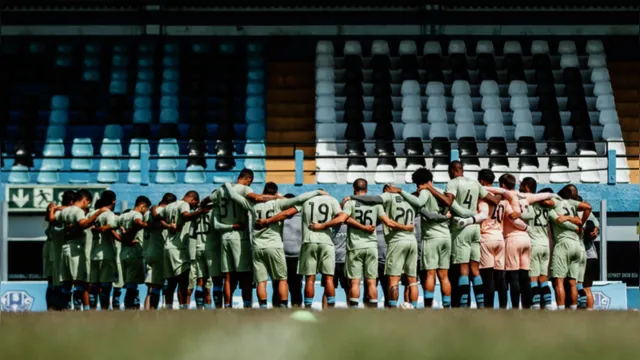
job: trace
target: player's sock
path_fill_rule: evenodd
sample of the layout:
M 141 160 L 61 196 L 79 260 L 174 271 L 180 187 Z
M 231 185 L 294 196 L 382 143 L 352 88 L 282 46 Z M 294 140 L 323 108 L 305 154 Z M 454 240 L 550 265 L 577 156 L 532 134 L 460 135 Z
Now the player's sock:
M 100 292 L 100 284 L 94 284 L 92 283 L 89 290 L 89 305 L 91 309 L 96 309 L 97 307 L 99 294 Z
M 463 308 L 467 308 L 469 304 L 469 291 L 470 287 L 469 282 L 469 277 L 467 276 L 460 276 L 458 280 L 458 285 L 459 291 L 461 295 L 460 300 L 460 307 Z
M 160 298 L 160 292 L 161 292 L 160 288 L 151 288 L 150 291 L 150 308 L 153 309 L 157 309 L 159 304 Z
M 110 282 L 100 283 L 100 295 L 99 293 L 98 299 L 100 304 L 101 310 L 105 310 L 103 311 L 109 310 L 111 293 L 112 287 L 112 283 Z
M 125 288 L 126 290 L 124 304 L 125 302 L 125 309 L 131 310 L 135 309 L 139 309 L 139 302 L 137 285 L 135 284 L 125 284 Z M 138 304 L 137 308 L 136 306 L 136 299 L 138 303 Z
M 213 301 L 215 305 L 216 308 L 222 308 L 223 298 L 223 290 L 221 286 L 214 286 L 213 289 Z
M 258 299 L 259 307 L 262 309 L 266 309 L 267 307 L 267 300 L 265 299 Z M 246 306 L 245 307 L 246 309 Z
M 480 274 L 482 278 L 484 286 L 484 303 L 485 307 L 490 308 L 494 308 L 495 293 L 494 270 L 493 268 L 485 268 L 480 270 Z
M 121 302 L 121 298 L 122 288 L 118 287 L 114 287 L 113 289 L 112 300 L 112 309 L 115 310 L 120 310 Z
M 140 310 L 140 302 L 138 285 L 135 285 L 135 288 L 132 289 L 133 295 L 133 309 L 136 310 Z
M 204 307 L 204 290 L 202 286 L 196 286 L 194 295 L 196 303 L 196 308 L 199 309 L 203 309 Z
M 74 286 L 73 291 L 73 306 L 74 310 L 81 310 L 82 308 L 82 302 L 85 290 L 83 285 L 78 284 Z
M 68 310 L 72 309 L 71 305 L 72 299 L 72 286 L 70 285 L 63 285 L 61 289 L 60 308 L 62 310 Z
M 502 309 L 506 309 L 508 304 L 507 287 L 505 277 L 505 270 L 494 270 L 494 278 L 495 288 L 498 293 L 498 297 L 499 307 Z
M 327 306 L 330 308 L 334 308 L 335 306 L 335 296 L 331 296 L 333 297 L 327 297 Z
M 378 300 L 376 299 L 369 299 L 367 303 L 367 307 L 370 308 L 377 308 L 378 306 Z
M 355 298 L 350 298 L 349 301 L 349 307 L 352 308 L 358 308 L 359 306 L 359 299 Z
M 417 308 L 417 301 L 410 301 L 410 303 L 414 309 Z
M 570 309 L 573 310 L 577 310 L 578 306 L 579 305 L 570 305 Z
M 549 309 L 552 305 L 552 302 L 551 285 L 548 281 L 541 284 L 541 288 L 540 290 L 543 304 L 545 309 Z
M 539 309 L 541 308 L 540 299 L 540 289 L 538 286 L 538 282 L 536 281 L 531 281 L 530 286 L 531 286 L 532 298 L 532 308 L 535 309 Z
M 477 306 L 478 310 L 484 308 L 484 285 L 481 277 L 476 275 L 473 279 L 473 289 L 476 301 Z
M 532 296 L 533 298 L 532 292 L 530 278 L 528 274 L 529 270 L 522 270 L 522 269 L 518 271 L 522 306 L 525 309 L 530 309 L 532 305 Z
M 397 308 L 398 305 L 398 301 L 396 300 L 389 300 L 388 302 L 389 308 Z
M 509 291 L 511 302 L 512 309 L 519 309 L 520 305 L 520 285 L 518 275 L 519 272 L 516 270 L 514 271 L 508 271 L 506 272 L 508 287 L 509 285 Z
M 243 307 L 246 308 L 250 308 L 252 307 L 252 303 L 249 299 L 249 301 L 243 301 Z
M 424 308 L 431 308 L 433 305 L 434 296 L 435 296 L 434 292 L 426 291 L 425 291 L 423 296 L 424 304 Z
M 304 297 L 304 304 L 305 308 L 311 308 L 311 307 L 313 303 L 313 298 Z
M 586 291 L 585 291 L 582 283 L 578 283 L 577 285 L 578 295 L 578 302 L 577 306 L 582 309 L 586 309 L 587 305 L 586 303 L 587 301 Z
M 442 304 L 443 308 L 450 308 L 451 306 L 451 296 L 443 296 L 442 299 Z
M 558 305 L 557 308 L 559 310 L 565 310 L 565 305 Z
M 180 304 L 179 307 L 180 310 L 186 310 L 188 309 L 188 305 L 186 304 Z
M 232 309 L 232 304 L 224 304 L 224 308 L 227 309 Z

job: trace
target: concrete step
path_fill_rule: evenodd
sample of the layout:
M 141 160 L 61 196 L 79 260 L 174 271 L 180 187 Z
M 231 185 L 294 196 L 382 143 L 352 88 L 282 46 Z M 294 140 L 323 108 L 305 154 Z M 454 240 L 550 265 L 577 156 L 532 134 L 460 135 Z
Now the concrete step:
M 290 104 L 292 103 L 315 104 L 314 100 L 315 96 L 315 89 L 270 89 L 267 93 L 267 103 L 275 103 L 279 104 L 283 103 Z
M 294 104 L 278 103 L 267 103 L 267 113 L 269 117 L 308 117 L 314 119 L 315 115 L 315 105 L 311 103 L 298 103 Z

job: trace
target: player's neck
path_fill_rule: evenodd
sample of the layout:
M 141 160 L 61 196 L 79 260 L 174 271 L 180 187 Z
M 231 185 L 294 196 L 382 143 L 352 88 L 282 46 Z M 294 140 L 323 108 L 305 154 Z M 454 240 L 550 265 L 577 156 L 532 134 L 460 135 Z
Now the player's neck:
M 363 191 L 358 191 L 360 192 L 355 192 L 354 195 L 359 196 L 363 196 L 367 194 L 367 192 Z

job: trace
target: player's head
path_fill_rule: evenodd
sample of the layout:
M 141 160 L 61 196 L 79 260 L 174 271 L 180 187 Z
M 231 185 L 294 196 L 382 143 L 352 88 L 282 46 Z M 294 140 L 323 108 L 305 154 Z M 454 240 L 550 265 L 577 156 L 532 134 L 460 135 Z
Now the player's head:
M 365 193 L 367 192 L 368 188 L 368 184 L 366 180 L 362 178 L 357 178 L 353 183 L 354 194 Z
M 145 196 L 140 196 L 136 198 L 135 207 L 138 212 L 142 213 L 146 213 L 150 207 L 151 206 L 151 202 L 149 198 Z
M 86 189 L 79 189 L 75 194 L 73 202 L 74 205 L 84 210 L 87 210 L 91 204 L 93 199 L 91 192 L 90 192 Z
M 71 190 L 67 190 L 63 192 L 61 202 L 61 206 L 67 206 L 72 205 L 75 197 L 75 191 Z
M 502 174 L 499 179 L 499 183 L 500 187 L 509 190 L 513 190 L 515 189 L 516 181 L 516 177 L 511 174 Z
M 433 175 L 431 171 L 428 169 L 423 167 L 414 171 L 412 175 L 412 182 L 419 188 L 425 185 L 425 184 L 429 184 L 432 183 L 433 179 Z
M 482 169 L 478 172 L 478 176 L 477 180 L 481 183 L 480 184 L 484 186 L 488 186 L 492 185 L 495 180 L 495 175 L 493 171 L 489 169 Z
M 574 185 L 570 184 L 565 186 L 559 191 L 558 190 L 558 195 L 562 198 L 566 200 L 571 199 L 575 199 L 578 194 L 577 188 Z
M 519 191 L 522 193 L 535 193 L 537 188 L 537 182 L 534 178 L 530 177 L 526 177 L 521 181 Z
M 242 185 L 249 186 L 251 185 L 254 179 L 254 174 L 252 170 L 251 169 L 243 168 L 240 172 L 239 177 L 238 175 L 237 183 Z
M 389 183 L 388 183 L 383 186 L 383 192 L 387 192 L 391 190 L 394 186 L 393 184 Z
M 264 187 L 263 192 L 263 194 L 268 195 L 276 195 L 278 191 L 278 187 L 276 183 L 272 182 L 267 182 Z
M 547 208 L 553 208 L 555 205 L 554 201 L 552 199 L 548 199 L 550 200 L 547 200 L 539 202 L 540 205 Z M 553 189 L 546 187 L 537 192 L 540 193 L 554 193 L 553 190 Z
M 112 209 L 115 207 L 116 199 L 116 193 L 110 190 L 106 190 L 101 193 L 100 198 L 102 206 L 100 207 L 111 207 Z M 95 207 L 98 208 L 98 206 Z
M 172 193 L 165 193 L 162 198 L 159 204 L 160 205 L 167 205 L 172 203 L 176 201 L 177 199 L 176 195 Z
M 187 202 L 193 210 L 199 203 L 200 201 L 198 192 L 194 190 L 191 190 L 187 192 L 183 198 L 183 201 Z
M 464 174 L 463 166 L 461 162 L 457 160 L 450 162 L 448 169 L 448 172 L 450 179 L 455 179 L 455 178 L 463 176 Z

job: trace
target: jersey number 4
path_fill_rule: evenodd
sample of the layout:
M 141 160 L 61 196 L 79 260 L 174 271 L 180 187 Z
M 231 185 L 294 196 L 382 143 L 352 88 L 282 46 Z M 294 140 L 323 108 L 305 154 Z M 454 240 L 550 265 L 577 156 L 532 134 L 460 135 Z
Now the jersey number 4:
M 471 190 L 468 190 L 466 194 L 462 204 L 466 206 L 468 208 L 466 209 L 471 209 L 473 201 L 473 197 L 471 194 Z

